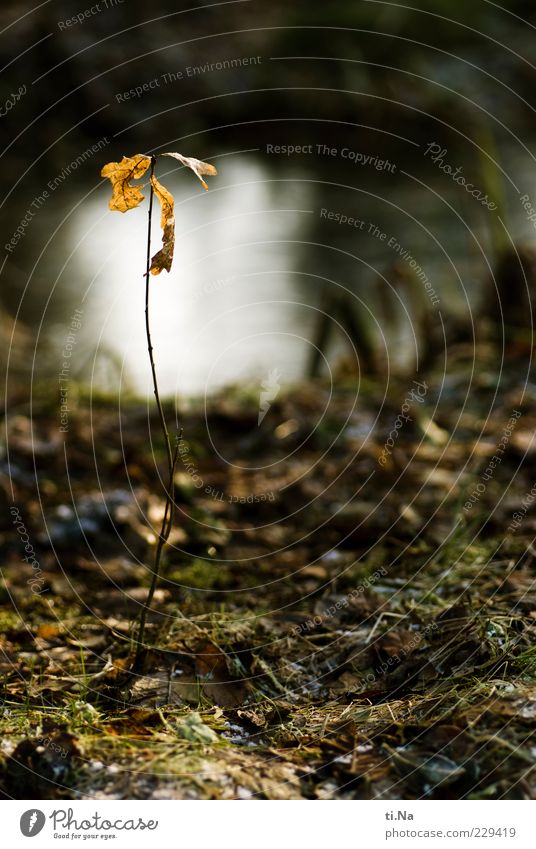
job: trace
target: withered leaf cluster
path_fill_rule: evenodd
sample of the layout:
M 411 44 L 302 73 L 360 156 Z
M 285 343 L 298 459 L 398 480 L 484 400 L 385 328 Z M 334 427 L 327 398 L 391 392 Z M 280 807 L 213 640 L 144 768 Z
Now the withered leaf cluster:
M 124 156 L 120 162 L 109 162 L 101 169 L 101 176 L 109 179 L 112 184 L 112 196 L 109 202 L 109 208 L 113 211 L 125 212 L 140 205 L 144 198 L 142 191 L 146 185 L 132 185 L 131 181 L 142 178 L 151 166 L 151 158 L 142 154 L 137 154 L 131 157 Z M 152 189 L 160 204 L 161 210 L 161 227 L 163 232 L 162 247 L 151 259 L 150 271 L 151 275 L 158 275 L 163 270 L 170 271 L 173 259 L 175 238 L 174 197 L 151 173 L 150 182 Z M 191 157 L 187 157 L 175 152 L 168 152 L 161 155 L 174 158 L 194 172 L 207 191 L 208 187 L 202 175 L 214 175 L 218 172 L 213 165 Z

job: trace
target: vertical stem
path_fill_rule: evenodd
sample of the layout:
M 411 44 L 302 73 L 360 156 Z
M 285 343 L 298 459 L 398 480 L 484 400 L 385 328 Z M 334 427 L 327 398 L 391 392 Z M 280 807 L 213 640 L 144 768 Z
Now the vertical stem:
M 172 455 L 169 434 L 160 398 L 159 393 L 150 327 L 149 312 L 150 275 L 151 255 L 151 236 L 152 214 L 154 195 L 153 187 L 151 182 L 150 187 L 150 192 L 148 216 L 148 229 L 146 263 L 145 284 L 145 323 L 147 344 L 151 368 L 153 384 L 153 389 L 161 424 L 163 434 L 165 439 L 168 463 L 168 469 L 171 470 L 172 462 Z M 156 157 L 152 156 L 151 161 L 150 177 L 153 177 L 156 160 Z
M 150 608 L 159 579 L 160 573 L 162 554 L 172 529 L 175 506 L 174 474 L 178 456 L 179 439 L 173 451 L 159 392 L 150 327 L 149 309 L 150 276 L 151 254 L 151 232 L 154 191 L 151 182 L 150 189 L 148 220 L 146 270 L 145 277 L 145 316 L 146 338 L 152 376 L 154 394 L 166 447 L 168 470 L 168 484 L 166 490 L 166 500 L 163 518 L 155 552 L 154 565 L 151 582 L 146 601 L 141 611 L 139 625 L 136 653 L 134 661 L 134 670 L 140 667 L 144 645 L 144 638 L 147 615 Z M 153 176 L 157 157 L 151 156 L 150 176 Z

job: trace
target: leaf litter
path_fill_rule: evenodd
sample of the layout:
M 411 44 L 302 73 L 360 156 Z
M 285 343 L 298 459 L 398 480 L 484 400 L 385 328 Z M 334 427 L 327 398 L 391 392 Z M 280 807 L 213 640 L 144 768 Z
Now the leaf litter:
M 530 466 L 519 462 L 527 439 L 520 436 L 536 419 L 536 399 L 512 386 L 502 412 L 486 422 L 486 438 L 497 442 L 513 405 L 523 410 L 517 441 L 509 446 L 495 477 L 467 519 L 459 509 L 478 478 L 473 467 L 459 468 L 479 442 L 487 396 L 483 388 L 464 412 L 463 433 L 457 429 L 457 404 L 442 410 L 437 424 L 451 436 L 448 442 L 425 439 L 417 426 L 400 432 L 394 467 L 378 471 L 378 456 L 389 428 L 389 410 L 371 434 L 368 424 L 377 401 L 372 387 L 346 426 L 353 387 L 342 384 L 331 399 L 329 420 L 303 441 L 328 395 L 328 386 L 303 387 L 278 398 L 264 419 L 261 435 L 249 400 L 237 392 L 214 400 L 207 412 L 213 437 L 241 462 L 241 472 L 203 454 L 205 413 L 191 406 L 183 424 L 206 485 L 200 493 L 181 470 L 177 475 L 178 536 L 147 626 L 153 647 L 139 676 L 131 674 L 132 623 L 147 584 L 153 458 L 148 455 L 143 409 L 133 400 L 120 428 L 116 404 L 104 401 L 92 410 L 83 397 L 71 424 L 74 451 L 68 481 L 55 452 L 38 457 L 39 490 L 50 492 L 41 514 L 30 454 L 15 443 L 11 457 L 16 503 L 23 505 L 28 532 L 36 544 L 48 591 L 38 596 L 27 589 L 33 569 L 23 562 L 4 512 L 1 529 L 5 551 L 1 608 L 2 740 L 0 791 L 15 798 L 239 798 L 293 799 L 534 798 L 536 787 L 536 619 L 534 601 L 536 554 L 532 544 L 536 521 L 529 512 L 516 534 L 506 534 L 511 516 L 532 484 Z M 246 501 L 252 482 L 244 469 L 249 464 L 267 468 L 253 473 L 256 493 L 278 491 L 277 501 Z M 33 412 L 32 427 L 43 432 L 52 427 L 56 412 L 45 404 Z M 93 496 L 95 447 L 102 494 Z M 129 451 L 124 468 L 116 463 L 121 438 Z M 271 523 L 286 515 L 283 535 Z M 298 426 L 278 432 L 281 423 L 291 420 Z M 511 478 L 507 499 L 496 498 Z M 82 518 L 89 533 L 74 532 Z M 374 486 L 360 485 L 374 471 Z M 124 175 L 117 182 L 129 197 Z M 7 423 L 21 433 L 21 421 Z M 215 499 L 220 491 L 234 496 Z

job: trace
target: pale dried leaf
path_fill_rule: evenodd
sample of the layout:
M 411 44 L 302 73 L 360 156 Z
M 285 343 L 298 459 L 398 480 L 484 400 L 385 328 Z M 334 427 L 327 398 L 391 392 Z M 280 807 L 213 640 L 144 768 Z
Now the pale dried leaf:
M 208 189 L 208 185 L 203 179 L 201 175 L 206 175 L 213 176 L 217 174 L 217 170 L 214 166 L 210 164 L 192 157 L 187 157 L 175 152 L 167 152 L 162 154 L 162 156 L 169 156 L 174 158 L 181 162 L 185 166 L 191 169 L 196 175 L 201 182 L 206 191 Z

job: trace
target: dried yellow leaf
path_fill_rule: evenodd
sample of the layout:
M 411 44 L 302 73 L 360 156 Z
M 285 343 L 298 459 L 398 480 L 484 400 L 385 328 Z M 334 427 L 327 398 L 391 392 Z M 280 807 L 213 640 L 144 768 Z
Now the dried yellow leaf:
M 108 178 L 112 184 L 112 197 L 109 202 L 109 208 L 114 211 L 125 212 L 136 207 L 143 201 L 144 197 L 139 186 L 130 186 L 130 180 L 140 178 L 145 174 L 151 163 L 151 159 L 141 154 L 130 157 L 125 157 L 119 162 L 109 162 L 101 169 L 101 176 Z
M 154 175 L 151 175 L 151 182 L 154 192 L 159 201 L 161 209 L 161 225 L 163 232 L 163 247 L 152 257 L 150 269 L 151 274 L 155 275 L 159 274 L 162 270 L 170 271 L 173 259 L 175 239 L 174 201 L 173 197 L 169 191 L 162 185 L 158 181 Z
M 167 152 L 160 155 L 173 157 L 179 161 L 185 166 L 191 169 L 196 175 L 201 182 L 206 191 L 208 189 L 208 184 L 203 180 L 201 175 L 206 175 L 213 176 L 217 174 L 217 170 L 214 166 L 210 164 L 192 157 L 187 157 L 175 152 Z
M 151 177 L 151 183 L 153 187 L 154 193 L 158 199 L 161 209 L 161 226 L 163 230 L 167 223 L 174 218 L 174 199 L 172 195 L 157 179 L 153 174 Z

